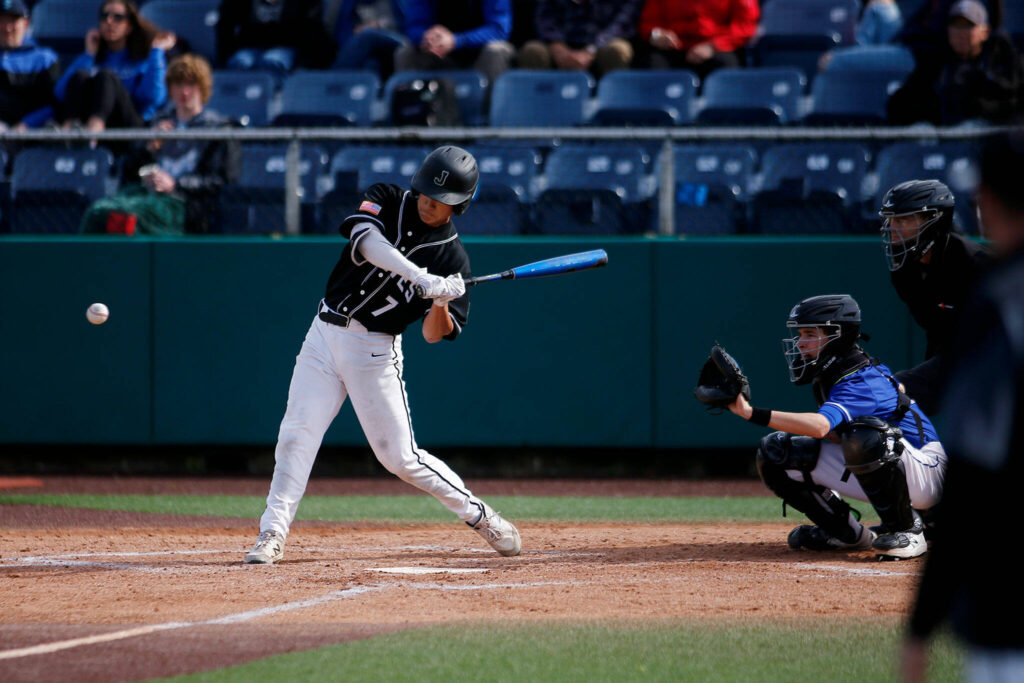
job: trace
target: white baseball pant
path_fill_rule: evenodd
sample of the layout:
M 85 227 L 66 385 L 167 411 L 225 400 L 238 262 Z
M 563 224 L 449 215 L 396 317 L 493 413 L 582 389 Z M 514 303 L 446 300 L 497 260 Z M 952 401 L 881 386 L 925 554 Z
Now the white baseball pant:
M 441 460 L 417 446 L 414 438 L 402 369 L 401 336 L 371 332 L 353 318 L 346 329 L 314 318 L 297 358 L 289 389 L 286 412 L 281 424 L 275 454 L 275 466 L 266 508 L 260 522 L 260 531 L 274 530 L 286 536 L 305 490 L 318 451 L 325 433 L 346 399 L 350 398 L 358 420 L 375 455 L 385 468 L 403 480 L 432 495 L 462 520 L 471 523 L 478 520 L 484 508 L 482 501 L 471 493 L 460 478 Z

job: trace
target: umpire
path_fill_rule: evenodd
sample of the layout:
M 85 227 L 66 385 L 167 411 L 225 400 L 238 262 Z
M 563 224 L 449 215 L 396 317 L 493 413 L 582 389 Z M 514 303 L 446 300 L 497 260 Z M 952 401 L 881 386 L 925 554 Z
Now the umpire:
M 924 364 L 896 373 L 896 377 L 927 415 L 938 413 L 943 371 L 940 360 L 950 345 L 953 331 L 967 298 L 990 259 L 986 249 L 956 230 L 953 219 L 955 201 L 951 190 L 937 179 L 903 181 L 886 192 L 879 214 L 883 220 L 881 234 L 892 283 L 899 297 L 906 303 L 913 318 L 926 334 L 927 343 Z
M 979 513 L 989 520 L 1013 520 L 1019 511 L 1019 489 L 1024 473 L 1024 458 L 1020 449 L 1024 438 L 1024 200 L 1024 184 L 1019 173 L 1024 160 L 1024 128 L 1015 135 L 996 136 L 983 148 L 979 205 L 985 232 L 991 239 L 998 263 L 985 275 L 963 315 L 948 356 L 949 376 L 943 403 L 949 413 L 949 455 L 947 484 L 937 514 L 941 533 L 936 537 L 923 573 L 904 649 L 903 674 L 905 681 L 923 681 L 927 663 L 925 643 L 943 620 L 950 618 L 955 633 L 968 647 L 965 669 L 966 680 L 1024 681 L 1024 630 L 1012 624 L 1012 616 L 1024 612 L 1024 594 L 1017 565 L 1012 561 L 980 562 L 978 548 L 986 555 L 1009 547 L 1014 542 L 1005 525 L 995 522 L 979 522 Z

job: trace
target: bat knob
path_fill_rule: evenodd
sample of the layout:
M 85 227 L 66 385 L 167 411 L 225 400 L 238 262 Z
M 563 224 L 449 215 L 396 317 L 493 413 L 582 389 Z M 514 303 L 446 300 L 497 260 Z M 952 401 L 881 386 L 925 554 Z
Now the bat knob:
M 414 290 L 416 295 L 421 298 L 425 298 L 425 291 L 424 287 L 420 285 L 415 285 Z

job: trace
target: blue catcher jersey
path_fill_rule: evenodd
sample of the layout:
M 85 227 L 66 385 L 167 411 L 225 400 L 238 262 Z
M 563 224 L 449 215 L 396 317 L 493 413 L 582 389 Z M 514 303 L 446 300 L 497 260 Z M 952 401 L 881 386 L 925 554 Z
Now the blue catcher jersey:
M 827 418 L 832 429 L 861 416 L 872 416 L 888 421 L 896 410 L 898 403 L 898 393 L 889 378 L 893 375 L 887 366 L 879 364 L 867 366 L 842 378 L 832 387 L 824 404 L 817 411 Z M 925 443 L 939 440 L 934 426 L 915 403 L 898 424 L 906 439 L 918 449 Z M 918 418 L 921 426 L 919 432 Z

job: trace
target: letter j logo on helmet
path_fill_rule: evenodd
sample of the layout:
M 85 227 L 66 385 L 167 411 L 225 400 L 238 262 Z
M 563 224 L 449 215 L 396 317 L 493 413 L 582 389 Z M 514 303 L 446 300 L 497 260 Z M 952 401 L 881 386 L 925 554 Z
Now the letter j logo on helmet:
M 445 183 L 449 175 L 449 171 L 446 170 L 442 170 L 439 176 L 434 177 L 434 183 L 439 186 L 444 186 Z

